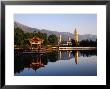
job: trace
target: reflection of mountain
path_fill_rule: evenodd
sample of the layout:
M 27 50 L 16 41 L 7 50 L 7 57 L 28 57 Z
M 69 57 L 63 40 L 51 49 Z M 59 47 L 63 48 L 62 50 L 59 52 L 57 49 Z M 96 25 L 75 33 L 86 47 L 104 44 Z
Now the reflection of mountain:
M 59 60 L 72 60 L 70 59 L 74 57 L 76 65 L 77 63 L 78 65 L 78 57 L 80 56 L 89 57 L 87 56 L 98 55 L 96 54 L 97 52 L 96 50 L 92 50 L 86 51 L 88 50 L 84 51 L 85 50 L 81 51 L 76 51 L 76 50 L 74 51 L 58 51 L 60 52 L 55 51 L 48 53 L 41 55 L 43 54 L 22 54 L 18 55 L 16 51 L 14 58 L 15 59 L 14 62 L 14 72 L 15 74 L 18 73 L 22 72 L 24 69 L 25 68 L 30 68 L 36 71 L 38 69 L 46 66 L 47 64 L 48 66 L 48 62 L 55 62 Z
M 73 39 L 74 37 L 72 33 L 68 32 L 62 32 L 52 31 L 44 29 L 42 29 L 32 28 L 25 25 L 21 24 L 17 22 L 14 22 L 14 27 L 16 28 L 17 27 L 21 28 L 24 32 L 32 32 L 37 31 L 35 32 L 41 31 L 39 32 L 46 33 L 49 37 L 49 35 L 54 34 L 59 37 L 59 32 L 62 36 L 62 40 L 67 41 L 68 40 L 68 36 L 71 36 L 69 37 Z M 78 38 L 79 36 L 79 41 L 84 40 L 82 39 L 86 39 L 90 40 L 90 39 L 94 41 L 98 38 L 97 37 L 96 35 L 86 34 L 84 35 L 79 35 Z M 74 32 L 74 29 L 73 30 Z

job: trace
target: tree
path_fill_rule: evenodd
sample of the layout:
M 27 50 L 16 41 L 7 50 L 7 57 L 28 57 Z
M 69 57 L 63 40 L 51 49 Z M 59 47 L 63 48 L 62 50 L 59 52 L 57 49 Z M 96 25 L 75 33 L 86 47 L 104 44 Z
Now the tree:
M 48 39 L 46 38 L 48 38 L 46 33 L 43 33 L 43 38 L 44 40 L 43 45 L 45 45 L 45 47 L 48 43 Z
M 23 33 L 22 29 L 18 28 L 14 28 L 14 44 L 20 47 L 22 47 L 24 44 L 24 31 Z
M 78 46 L 78 42 L 77 44 L 74 39 L 71 39 L 72 47 L 77 47 Z
M 33 31 L 33 38 L 36 34 L 36 31 Z
M 97 47 L 97 39 L 94 41 L 86 39 L 87 40 L 83 40 L 79 42 L 79 46 L 82 47 Z
M 24 33 L 24 38 L 25 40 L 33 37 L 33 35 L 34 34 L 30 33 L 26 32 L 28 33 Z
M 48 40 L 50 44 L 54 45 L 58 43 L 58 39 L 56 35 L 52 34 L 53 35 L 49 35 Z

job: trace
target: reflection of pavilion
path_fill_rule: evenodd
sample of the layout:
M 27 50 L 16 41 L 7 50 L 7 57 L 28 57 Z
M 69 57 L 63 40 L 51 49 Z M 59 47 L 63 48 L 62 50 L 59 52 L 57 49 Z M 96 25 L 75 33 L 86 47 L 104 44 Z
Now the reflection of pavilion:
M 78 61 L 78 50 L 75 50 L 74 53 L 75 62 L 77 65 Z M 71 58 L 71 52 L 73 51 L 67 51 L 67 56 L 70 61 Z M 64 56 L 62 55 L 62 51 L 59 51 L 59 53 L 60 59 L 64 59 Z
M 35 59 L 33 59 L 30 65 L 30 69 L 31 68 L 36 71 L 38 69 L 42 67 L 44 67 L 44 65 L 41 58 L 41 55 L 40 55 Z

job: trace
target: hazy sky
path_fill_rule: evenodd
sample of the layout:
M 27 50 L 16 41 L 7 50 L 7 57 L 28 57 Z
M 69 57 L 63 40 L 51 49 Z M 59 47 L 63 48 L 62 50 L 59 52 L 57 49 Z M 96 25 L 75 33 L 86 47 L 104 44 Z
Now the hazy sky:
M 97 35 L 97 15 L 95 14 L 15 14 L 14 19 L 16 21 L 20 23 L 28 26 L 33 28 L 44 29 L 55 31 L 64 32 L 69 32 L 74 33 L 74 29 L 77 28 L 79 34 L 93 34 Z

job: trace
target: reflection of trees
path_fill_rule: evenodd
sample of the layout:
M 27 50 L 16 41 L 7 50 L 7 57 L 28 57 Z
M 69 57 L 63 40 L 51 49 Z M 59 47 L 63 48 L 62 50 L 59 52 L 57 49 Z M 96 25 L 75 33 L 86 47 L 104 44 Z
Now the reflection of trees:
M 61 56 L 60 60 L 65 59 L 63 60 L 67 59 L 67 60 L 72 58 L 71 53 L 72 53 L 75 59 L 75 62 L 77 65 L 78 61 L 78 56 L 83 56 L 84 58 L 84 56 L 88 57 L 90 56 L 97 55 L 97 50 L 83 50 L 77 51 L 79 50 L 75 50 L 71 52 L 70 51 L 66 52 L 61 52 L 61 53 L 58 57 L 58 52 L 56 51 L 51 52 L 44 54 L 19 54 L 18 56 L 17 52 L 15 53 L 14 60 L 14 73 L 19 73 L 23 71 L 25 67 L 26 68 L 31 68 L 36 71 L 36 70 L 40 68 L 45 67 L 46 64 L 47 66 L 48 62 L 55 62 L 60 59 L 58 58 L 61 54 L 62 58 Z
M 58 52 L 56 50 L 55 52 L 51 52 L 47 54 L 48 61 L 51 62 L 56 62 L 58 59 Z
M 78 55 L 79 54 L 81 54 L 77 56 L 81 56 L 85 57 L 83 56 L 87 57 L 95 55 L 97 55 L 97 50 L 79 50 L 81 51 L 75 50 L 73 50 L 72 53 L 75 58 L 75 55 L 76 51 L 78 51 Z
M 23 71 L 24 69 L 24 67 L 28 67 L 31 62 L 30 58 L 31 60 L 31 56 L 29 55 L 25 56 L 27 55 L 22 55 L 22 57 L 19 55 L 15 55 L 14 58 L 15 59 L 14 62 L 14 73 L 19 73 Z
M 80 50 L 81 55 L 84 57 L 84 56 L 89 57 L 90 56 L 97 55 L 97 50 Z
M 90 56 L 97 55 L 97 50 L 80 50 L 78 53 L 78 50 L 73 50 L 72 53 L 75 59 L 75 63 L 77 64 L 78 62 L 78 56 L 82 56 L 85 57 L 83 56 L 89 57 Z M 82 55 L 77 55 L 80 54 Z
M 31 68 L 36 71 L 38 69 L 42 67 L 45 67 L 43 66 L 48 64 L 48 62 L 56 62 L 58 59 L 58 52 L 49 52 L 51 53 L 43 54 L 23 54 L 19 55 L 15 54 L 14 60 L 15 58 L 14 63 L 14 73 L 19 73 L 23 71 L 25 67 L 26 68 Z

